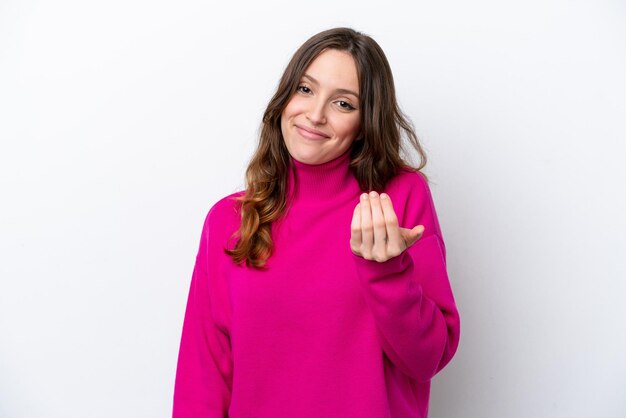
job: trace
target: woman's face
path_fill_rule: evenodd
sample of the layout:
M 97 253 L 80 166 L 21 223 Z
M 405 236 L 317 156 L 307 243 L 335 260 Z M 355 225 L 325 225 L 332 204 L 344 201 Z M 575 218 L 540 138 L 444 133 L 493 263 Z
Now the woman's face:
M 348 53 L 334 49 L 328 49 L 316 57 L 305 71 L 296 91 L 281 114 L 281 130 L 287 148 L 291 156 L 298 161 L 315 165 L 327 162 L 341 155 L 350 147 L 360 131 L 359 88 L 357 70 L 353 57 Z

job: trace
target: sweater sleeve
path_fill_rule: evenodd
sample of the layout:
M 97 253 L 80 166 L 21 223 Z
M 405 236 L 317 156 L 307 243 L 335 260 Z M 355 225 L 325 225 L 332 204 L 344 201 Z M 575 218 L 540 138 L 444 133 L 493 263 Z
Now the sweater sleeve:
M 460 320 L 447 274 L 445 249 L 433 201 L 427 183 L 421 177 L 408 195 L 402 212 L 397 210 L 403 203 L 394 201 L 394 195 L 389 191 L 396 214 L 403 213 L 399 218 L 400 226 L 410 228 L 422 224 L 425 228 L 422 238 L 398 256 L 381 263 L 354 255 L 358 275 L 363 287 L 366 301 L 375 319 L 383 351 L 392 362 L 407 375 L 420 382 L 428 381 L 450 361 L 456 351 L 460 336 Z
M 218 256 L 222 253 L 215 232 L 217 226 L 212 209 L 206 217 L 192 275 L 183 324 L 176 374 L 173 402 L 173 418 L 227 418 L 231 395 L 233 365 L 229 335 L 226 329 L 216 321 L 219 307 L 217 278 L 219 271 Z

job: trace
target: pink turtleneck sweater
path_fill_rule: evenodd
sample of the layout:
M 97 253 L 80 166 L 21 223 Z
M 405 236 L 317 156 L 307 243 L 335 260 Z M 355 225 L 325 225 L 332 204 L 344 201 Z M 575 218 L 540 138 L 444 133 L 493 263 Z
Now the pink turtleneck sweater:
M 342 155 L 321 165 L 307 165 L 294 159 L 287 185 L 291 204 L 284 218 L 272 225 L 274 252 L 268 261 L 266 272 L 235 264 L 223 251 L 224 247 L 233 248 L 235 241 L 229 237 L 240 225 L 240 216 L 233 198 L 244 191 L 226 196 L 213 205 L 205 219 L 192 278 L 183 325 L 174 391 L 173 418 L 340 418 L 426 418 L 428 411 L 430 381 L 453 357 L 459 342 L 460 322 L 446 270 L 445 247 L 430 191 L 425 179 L 418 173 L 404 171 L 389 182 L 384 190 L 391 199 L 401 227 L 410 228 L 420 224 L 426 227 L 422 237 L 400 255 L 382 263 L 366 260 L 352 253 L 349 242 L 352 215 L 361 193 L 356 180 L 348 169 L 350 149 Z

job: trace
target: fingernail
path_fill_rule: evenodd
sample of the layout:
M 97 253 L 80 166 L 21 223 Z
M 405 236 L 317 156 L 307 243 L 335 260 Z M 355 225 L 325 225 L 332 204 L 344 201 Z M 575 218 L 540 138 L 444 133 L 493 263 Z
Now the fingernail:
M 370 194 L 371 197 L 374 198 L 378 196 L 378 193 L 375 191 L 371 191 Z
M 368 198 L 368 194 L 367 193 L 363 193 L 361 196 L 361 199 L 366 200 Z
M 387 199 L 388 197 L 389 196 L 385 193 L 381 193 L 380 198 L 383 199 Z

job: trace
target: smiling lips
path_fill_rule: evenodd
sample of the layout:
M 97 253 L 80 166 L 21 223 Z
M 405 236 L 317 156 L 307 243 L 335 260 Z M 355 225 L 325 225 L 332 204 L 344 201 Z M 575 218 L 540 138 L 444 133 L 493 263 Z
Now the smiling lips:
M 329 136 L 321 132 L 314 129 L 297 125 L 295 125 L 296 128 L 299 134 L 304 137 L 310 139 L 324 139 L 329 137 Z

